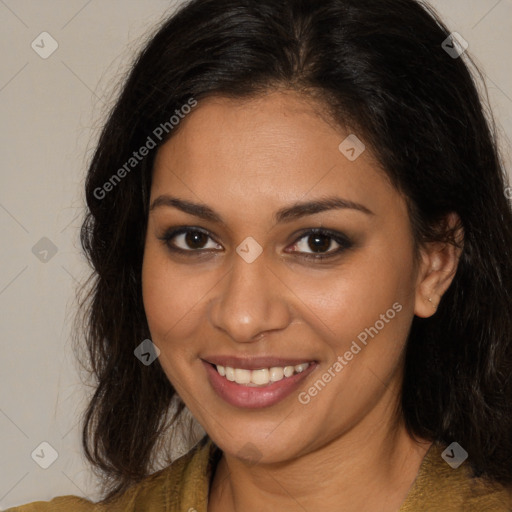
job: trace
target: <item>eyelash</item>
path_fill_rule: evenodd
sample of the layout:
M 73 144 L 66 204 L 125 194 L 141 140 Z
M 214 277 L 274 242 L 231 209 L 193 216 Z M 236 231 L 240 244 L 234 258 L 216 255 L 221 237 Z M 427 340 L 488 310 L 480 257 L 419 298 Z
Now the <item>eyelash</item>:
M 353 244 L 347 237 L 342 234 L 320 228 L 316 228 L 304 232 L 291 244 L 294 245 L 304 238 L 307 238 L 313 235 L 319 235 L 327 237 L 339 244 L 339 248 L 328 253 L 323 253 L 314 254 L 297 252 L 302 259 L 315 261 L 328 259 L 339 255 L 344 251 L 351 248 Z M 204 249 L 195 249 L 187 250 L 181 249 L 171 244 L 171 240 L 180 234 L 195 233 L 201 233 L 213 240 L 209 233 L 199 228 L 185 227 L 167 231 L 164 235 L 159 238 L 166 246 L 170 251 L 188 256 L 194 257 L 201 256 L 200 252 L 209 251 Z

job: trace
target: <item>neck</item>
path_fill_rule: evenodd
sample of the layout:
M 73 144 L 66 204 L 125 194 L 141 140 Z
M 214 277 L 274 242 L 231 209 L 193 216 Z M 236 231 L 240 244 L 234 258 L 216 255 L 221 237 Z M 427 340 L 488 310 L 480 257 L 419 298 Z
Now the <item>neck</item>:
M 322 503 L 322 512 L 340 511 L 340 506 L 344 512 L 359 512 L 363 510 L 378 510 L 382 512 L 395 512 L 406 499 L 408 492 L 416 477 L 422 461 L 431 444 L 430 442 L 416 442 L 408 435 L 402 420 L 395 421 L 388 415 L 387 421 L 383 421 L 382 412 L 394 410 L 391 403 L 385 401 L 370 412 L 361 422 L 342 435 L 331 440 L 313 451 L 305 451 L 298 457 L 284 463 L 250 465 L 224 452 L 218 464 L 211 486 L 208 512 L 253 512 L 261 510 L 286 510 L 290 512 L 301 512 L 318 509 L 318 504 Z

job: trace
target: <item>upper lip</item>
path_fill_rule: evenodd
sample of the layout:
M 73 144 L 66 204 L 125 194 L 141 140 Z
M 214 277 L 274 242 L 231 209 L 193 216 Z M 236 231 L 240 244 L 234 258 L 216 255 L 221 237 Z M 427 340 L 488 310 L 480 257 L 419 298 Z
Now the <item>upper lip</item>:
M 234 368 L 252 370 L 266 368 L 279 367 L 294 366 L 305 363 L 312 363 L 317 361 L 306 358 L 299 359 L 279 358 L 269 356 L 255 357 L 250 357 L 243 358 L 232 356 L 212 356 L 203 358 L 203 360 L 211 364 Z

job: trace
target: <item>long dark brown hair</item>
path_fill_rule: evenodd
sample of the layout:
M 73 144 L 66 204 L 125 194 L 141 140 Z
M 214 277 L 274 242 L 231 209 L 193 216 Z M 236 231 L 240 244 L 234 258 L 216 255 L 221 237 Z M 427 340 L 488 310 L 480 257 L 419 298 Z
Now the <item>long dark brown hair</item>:
M 88 171 L 85 190 L 88 209 L 81 231 L 82 246 L 94 271 L 84 290 L 81 310 L 88 366 L 96 388 L 83 418 L 83 445 L 87 458 L 102 477 L 105 502 L 115 498 L 154 470 L 155 457 L 174 444 L 171 432 L 175 432 L 186 409 L 157 361 L 146 367 L 134 354 L 134 349 L 150 335 L 142 302 L 141 272 L 153 162 L 158 147 L 180 128 L 169 129 L 159 141 L 154 132 L 193 98 L 200 108 L 202 98 L 215 95 L 246 99 L 282 87 L 317 97 L 340 126 L 350 126 L 372 149 L 397 190 L 406 196 L 417 246 L 430 241 L 456 242 L 451 233 L 439 228 L 439 221 L 450 212 L 458 213 L 464 229 L 463 251 L 455 278 L 432 318 L 414 318 L 407 344 L 401 410 L 411 436 L 448 443 L 456 441 L 467 450 L 474 473 L 504 484 L 512 484 L 512 342 L 512 212 L 505 194 L 506 179 L 497 148 L 494 123 L 478 95 L 468 54 L 455 59 L 441 46 L 451 33 L 431 9 L 413 0 L 193 0 L 185 4 L 160 26 L 136 59 L 101 134 Z M 119 171 L 151 137 L 158 146 L 124 173 Z

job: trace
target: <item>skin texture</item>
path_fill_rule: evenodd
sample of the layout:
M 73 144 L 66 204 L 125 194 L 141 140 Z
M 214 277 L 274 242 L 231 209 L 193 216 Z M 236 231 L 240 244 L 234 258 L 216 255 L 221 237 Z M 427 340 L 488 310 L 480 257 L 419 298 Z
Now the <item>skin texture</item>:
M 412 232 L 404 198 L 392 187 L 368 148 L 353 163 L 337 149 L 350 132 L 328 122 L 313 101 L 293 91 L 276 91 L 245 101 L 215 97 L 204 99 L 182 122 L 179 132 L 157 151 L 150 202 L 164 194 L 207 205 L 224 218 L 225 224 L 203 220 L 169 206 L 154 207 L 149 214 L 143 268 L 143 298 L 152 339 L 161 351 L 160 362 L 169 379 L 197 420 L 223 452 L 210 492 L 209 511 L 308 510 L 339 511 L 378 510 L 382 512 L 396 510 L 404 500 L 430 443 L 412 440 L 394 414 L 399 399 L 403 362 L 401 358 L 413 316 L 429 317 L 453 279 L 460 254 L 452 245 L 431 244 L 422 249 L 421 262 L 414 264 Z M 216 355 L 292 357 L 319 363 L 298 391 L 308 390 L 365 329 L 373 325 L 397 302 L 403 307 L 308 404 L 300 404 L 297 391 L 273 406 L 255 410 L 241 409 L 225 403 L 210 386 L 201 360 Z M 365 205 L 373 215 L 350 209 L 333 209 L 275 225 L 272 214 L 285 206 L 333 195 Z M 300 253 L 315 254 L 314 238 L 302 232 L 321 227 L 344 234 L 354 245 L 328 260 L 307 262 Z M 187 245 L 183 234 L 175 237 L 170 243 L 190 252 L 186 255 L 173 254 L 161 239 L 167 230 L 183 226 L 203 229 L 209 235 Z M 264 250 L 250 265 L 235 250 L 250 235 Z M 320 253 L 334 253 L 340 245 L 329 237 Z M 257 447 L 256 456 L 248 456 L 247 442 Z M 203 256 L 194 256 L 192 252 L 203 249 Z

